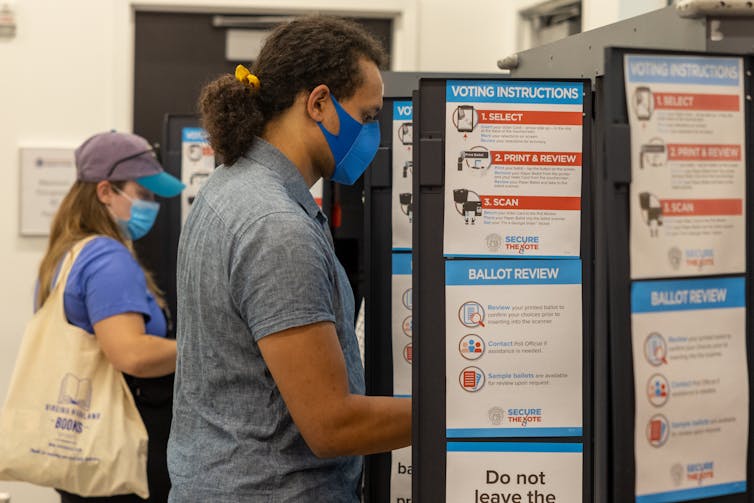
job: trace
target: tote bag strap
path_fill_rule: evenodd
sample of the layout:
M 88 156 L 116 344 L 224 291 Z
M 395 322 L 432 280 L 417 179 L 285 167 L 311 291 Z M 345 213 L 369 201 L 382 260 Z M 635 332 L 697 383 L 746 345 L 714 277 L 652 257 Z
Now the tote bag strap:
M 65 289 L 69 275 L 73 267 L 74 262 L 85 245 L 92 240 L 100 236 L 96 235 L 92 235 L 82 239 L 73 245 L 69 251 L 65 255 L 50 293 L 51 298 L 59 289 L 62 295 L 62 293 Z

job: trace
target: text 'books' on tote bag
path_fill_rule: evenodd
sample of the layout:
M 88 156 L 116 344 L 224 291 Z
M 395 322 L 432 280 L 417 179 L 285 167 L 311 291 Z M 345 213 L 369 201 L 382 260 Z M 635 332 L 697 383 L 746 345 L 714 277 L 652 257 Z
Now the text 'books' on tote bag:
M 45 303 L 36 313 L 26 327 L 5 403 L 0 416 L 0 479 L 22 481 L 60 489 L 83 496 L 103 496 L 134 493 L 143 498 L 149 495 L 146 475 L 147 433 L 123 376 L 107 359 L 94 336 L 68 323 L 64 313 L 63 294 L 69 273 L 75 260 L 88 239 L 78 243 L 65 258 L 59 273 L 59 279 Z

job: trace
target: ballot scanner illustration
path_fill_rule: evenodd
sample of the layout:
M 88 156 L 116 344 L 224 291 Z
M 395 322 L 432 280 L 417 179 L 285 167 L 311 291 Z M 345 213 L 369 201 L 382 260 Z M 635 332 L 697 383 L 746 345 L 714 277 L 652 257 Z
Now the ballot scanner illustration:
M 466 225 L 474 225 L 477 217 L 482 217 L 482 203 L 478 193 L 465 189 L 453 189 L 453 196 L 456 210 L 464 219 Z M 475 196 L 475 199 L 469 200 L 469 195 Z
M 399 193 L 399 202 L 401 207 L 401 211 L 407 216 L 410 223 L 413 223 L 413 198 L 412 193 Z
M 402 173 L 402 177 L 407 179 L 409 174 L 413 175 L 413 161 L 409 160 L 403 164 Z
M 659 227 L 663 225 L 662 205 L 660 199 L 656 196 L 648 192 L 643 192 L 638 195 L 643 219 L 649 228 L 651 237 L 658 237 L 659 233 Z
M 402 124 L 398 129 L 398 138 L 402 145 L 412 145 L 413 141 L 413 125 L 410 121 Z
M 199 191 L 211 174 L 210 172 L 200 171 L 196 171 L 191 174 L 188 185 L 186 189 L 186 194 L 187 200 L 189 205 L 192 205 Z

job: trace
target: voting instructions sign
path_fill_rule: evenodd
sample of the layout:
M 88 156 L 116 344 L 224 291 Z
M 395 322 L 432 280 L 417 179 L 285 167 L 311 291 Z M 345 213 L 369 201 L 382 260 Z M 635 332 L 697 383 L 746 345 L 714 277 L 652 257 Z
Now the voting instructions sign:
M 746 343 L 745 280 L 741 277 L 713 278 L 633 282 L 631 290 L 632 332 L 636 408 L 635 423 L 636 503 L 670 502 L 713 497 L 746 491 L 746 474 L 749 400 Z
M 627 54 L 624 59 L 626 96 L 631 135 L 630 244 L 632 278 L 682 277 L 745 272 L 745 124 L 742 58 L 645 55 Z
M 582 501 L 582 443 L 516 443 L 494 442 L 447 442 L 446 501 L 456 503 L 574 503 Z
M 583 82 L 473 81 L 448 80 L 446 86 L 445 189 L 444 252 L 446 256 L 516 257 L 529 256 L 556 257 L 578 257 L 580 252 L 580 231 L 583 122 Z
M 187 127 L 182 129 L 181 178 L 186 187 L 181 194 L 181 222 L 185 223 L 192 205 L 201 188 L 213 172 L 215 167 L 215 154 L 207 138 L 207 133 L 200 127 Z
M 394 101 L 393 106 L 393 113 L 392 164 L 393 168 L 392 181 L 393 192 L 392 197 L 392 247 L 394 251 L 411 251 L 412 238 L 413 205 L 412 184 L 413 169 L 412 152 L 413 136 L 412 101 Z
M 392 258 L 392 339 L 393 376 L 393 393 L 397 396 L 411 396 L 413 350 L 412 339 L 412 266 L 412 255 L 407 253 L 393 253 Z
M 580 436 L 582 432 L 582 339 L 581 260 L 532 260 L 446 260 L 446 418 L 448 438 L 566 436 Z

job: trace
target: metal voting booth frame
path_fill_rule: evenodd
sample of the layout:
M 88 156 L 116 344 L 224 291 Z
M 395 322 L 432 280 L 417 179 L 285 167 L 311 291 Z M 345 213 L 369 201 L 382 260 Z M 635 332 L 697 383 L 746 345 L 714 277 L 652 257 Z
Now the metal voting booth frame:
M 512 78 L 532 80 L 594 79 L 593 93 L 585 102 L 582 228 L 584 364 L 584 482 L 583 501 L 625 503 L 635 501 L 634 425 L 634 389 L 631 344 L 628 209 L 628 192 L 631 179 L 630 140 L 623 75 L 623 56 L 626 52 L 643 53 L 744 56 L 754 53 L 754 18 L 682 18 L 673 6 L 651 13 L 588 32 L 502 60 L 499 64 L 510 69 Z M 414 170 L 413 282 L 415 294 L 413 381 L 414 396 L 413 451 L 413 502 L 445 501 L 445 367 L 444 336 L 444 265 L 442 232 L 444 160 L 444 80 L 422 79 L 419 92 L 414 92 Z M 372 394 L 392 394 L 390 338 L 390 271 L 391 236 L 389 227 L 391 172 L 391 107 L 385 106 L 382 144 L 365 183 L 367 302 L 367 346 L 376 349 L 367 355 L 367 385 Z M 367 474 L 367 501 L 388 501 L 390 457 L 372 457 Z M 751 133 L 751 58 L 745 56 L 745 125 Z M 745 493 L 693 500 L 703 502 L 750 502 L 754 496 L 750 482 Z M 746 305 L 751 299 L 753 251 L 747 246 Z M 747 195 L 746 242 L 750 242 L 754 206 Z M 754 480 L 754 458 L 750 441 L 747 453 L 747 481 Z M 753 310 L 746 310 L 748 368 L 754 360 L 748 342 Z M 751 134 L 746 135 L 747 172 L 754 166 Z M 409 95 L 405 86 L 398 94 L 390 94 L 386 79 L 386 104 Z M 753 194 L 754 181 L 747 177 L 747 194 Z M 754 406 L 749 400 L 750 432 Z M 574 439 L 547 439 L 562 441 L 578 441 Z
M 622 58 L 626 53 L 679 55 L 744 56 L 744 76 L 747 173 L 754 168 L 752 143 L 751 84 L 752 59 L 746 55 L 754 54 L 754 19 L 751 7 L 727 16 L 725 7 L 720 1 L 707 16 L 682 17 L 682 9 L 671 6 L 601 28 L 586 32 L 500 60 L 497 65 L 510 70 L 514 77 L 563 77 L 577 75 L 594 78 L 594 137 L 592 153 L 595 166 L 593 179 L 594 201 L 595 273 L 594 340 L 594 404 L 607 404 L 594 410 L 594 501 L 626 503 L 635 501 L 634 421 L 635 402 L 631 337 L 629 251 L 629 189 L 631 181 L 631 150 Z M 747 361 L 749 370 L 749 392 L 751 397 L 753 353 L 749 334 L 754 321 L 750 301 L 753 284 L 751 234 L 754 201 L 751 197 L 754 182 L 749 175 L 746 182 L 746 306 Z M 751 437 L 754 403 L 749 399 L 749 442 L 747 454 L 747 493 L 694 500 L 701 502 L 742 502 L 754 499 L 751 483 L 754 478 L 754 453 Z M 631 397 L 621 401 L 617 397 Z

